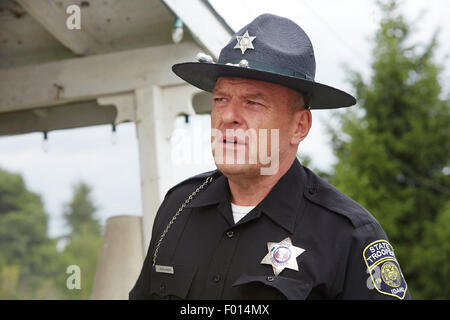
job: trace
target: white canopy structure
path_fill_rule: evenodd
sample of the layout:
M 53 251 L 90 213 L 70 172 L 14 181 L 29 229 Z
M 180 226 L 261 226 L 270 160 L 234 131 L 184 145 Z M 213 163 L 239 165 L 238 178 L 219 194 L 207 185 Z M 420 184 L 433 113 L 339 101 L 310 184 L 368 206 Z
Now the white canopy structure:
M 171 179 L 169 142 L 175 117 L 180 114 L 209 113 L 210 107 L 208 101 L 198 89 L 186 84 L 172 73 L 171 66 L 176 62 L 193 61 L 200 50 L 217 58 L 220 50 L 229 40 L 233 31 L 206 0 L 2 0 L 0 4 L 0 136 L 108 124 L 115 125 L 130 121 L 135 122 L 139 148 L 140 173 L 142 200 L 142 224 L 140 216 L 130 223 L 123 219 L 116 219 L 108 231 L 108 224 L 104 241 L 113 241 L 102 249 L 98 267 L 102 269 L 101 273 L 97 272 L 93 298 L 127 298 L 131 283 L 135 281 L 142 265 L 142 260 L 150 240 L 154 217 L 164 195 L 170 186 Z M 65 10 L 73 4 L 80 8 L 80 29 L 69 29 L 66 24 L 70 14 Z M 171 36 L 177 17 L 184 23 L 184 35 L 181 42 L 175 44 Z M 120 266 L 104 262 L 105 258 L 118 264 L 128 259 L 128 265 Z M 134 256 L 120 256 L 128 253 L 123 249 L 128 247 Z

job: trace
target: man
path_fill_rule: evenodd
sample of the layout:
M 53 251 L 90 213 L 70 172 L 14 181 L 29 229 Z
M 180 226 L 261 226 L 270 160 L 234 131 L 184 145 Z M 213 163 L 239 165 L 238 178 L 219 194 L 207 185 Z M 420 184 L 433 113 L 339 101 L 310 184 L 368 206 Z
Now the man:
M 310 108 L 336 108 L 354 105 L 356 101 L 351 95 L 334 88 L 315 82 L 315 62 L 313 49 L 309 38 L 300 27 L 290 20 L 265 13 L 257 18 L 237 33 L 221 52 L 218 63 L 214 63 L 210 57 L 199 55 L 199 62 L 175 64 L 172 70 L 186 81 L 202 89 L 213 93 L 213 106 L 211 114 L 212 138 L 212 150 L 218 170 L 202 174 L 186 180 L 169 190 L 156 216 L 150 246 L 140 275 L 130 294 L 131 299 L 179 298 L 184 299 L 400 299 L 410 298 L 408 288 L 393 250 L 383 230 L 370 213 L 303 166 L 296 159 L 298 145 L 307 136 L 312 123 Z

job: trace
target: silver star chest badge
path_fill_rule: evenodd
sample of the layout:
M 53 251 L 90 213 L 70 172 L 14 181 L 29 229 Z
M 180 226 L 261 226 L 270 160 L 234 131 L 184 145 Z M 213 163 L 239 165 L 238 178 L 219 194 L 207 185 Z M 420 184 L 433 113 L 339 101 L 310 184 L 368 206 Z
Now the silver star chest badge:
M 234 49 L 240 49 L 242 53 L 243 55 L 247 49 L 254 49 L 252 42 L 256 37 L 254 36 L 249 36 L 248 31 L 247 29 L 243 36 L 237 36 L 237 43 L 234 47 Z
M 291 240 L 288 236 L 287 238 L 278 243 L 272 242 L 267 242 L 268 253 L 261 262 L 261 264 L 267 264 L 272 265 L 273 271 L 275 276 L 277 276 L 286 268 L 294 270 L 299 272 L 297 261 L 297 257 L 307 250 L 294 246 L 291 241 Z

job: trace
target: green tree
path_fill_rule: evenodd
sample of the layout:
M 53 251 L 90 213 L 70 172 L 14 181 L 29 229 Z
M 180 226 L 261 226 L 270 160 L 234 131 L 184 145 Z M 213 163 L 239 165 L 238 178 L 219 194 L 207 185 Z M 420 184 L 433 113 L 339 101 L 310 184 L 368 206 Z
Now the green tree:
M 28 190 L 21 176 L 17 174 L 12 174 L 0 169 L 0 298 L 13 299 L 35 299 L 56 298 L 56 292 L 54 285 L 54 278 L 60 271 L 60 262 L 56 248 L 56 242 L 47 236 L 47 227 L 48 217 L 44 209 L 40 196 Z
M 399 11 L 398 2 L 392 1 L 378 1 L 382 14 L 382 19 L 375 38 L 371 78 L 366 82 L 357 71 L 352 74 L 351 80 L 355 90 L 359 106 L 337 115 L 341 121 L 341 129 L 332 132 L 332 144 L 338 160 L 331 178 L 333 184 L 367 208 L 382 225 L 395 249 L 413 298 L 432 299 L 450 299 L 450 286 L 446 285 L 450 279 L 450 156 L 450 101 L 440 99 L 442 87 L 439 82 L 440 67 L 434 60 L 433 55 L 437 45 L 437 32 L 426 45 L 412 44 L 410 38 L 412 31 L 411 26 Z
M 67 287 L 63 292 L 64 297 L 68 299 L 89 299 L 92 291 L 98 257 L 100 251 L 102 240 L 102 227 L 99 221 L 95 216 L 96 208 L 91 197 L 92 188 L 84 183 L 77 183 L 73 189 L 73 198 L 65 207 L 64 217 L 72 232 L 67 236 L 68 243 L 63 252 L 63 259 L 66 266 L 72 265 L 76 265 L 80 268 L 81 276 L 81 288 L 70 290 Z M 66 281 L 68 274 L 64 277 L 60 277 L 60 281 Z
M 78 183 L 73 186 L 73 198 L 70 203 L 67 204 L 65 208 L 64 216 L 71 229 L 71 236 L 79 235 L 85 232 L 96 235 L 101 235 L 101 226 L 98 220 L 95 216 L 95 213 L 97 209 L 91 198 L 91 194 L 92 190 L 91 187 L 84 183 Z

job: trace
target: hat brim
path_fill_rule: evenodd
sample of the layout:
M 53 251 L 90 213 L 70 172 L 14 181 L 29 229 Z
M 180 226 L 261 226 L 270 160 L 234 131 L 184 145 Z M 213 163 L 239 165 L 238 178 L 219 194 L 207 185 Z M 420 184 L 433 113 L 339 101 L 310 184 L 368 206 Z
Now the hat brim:
M 218 78 L 221 77 L 238 77 L 270 82 L 284 86 L 300 92 L 310 94 L 310 105 L 311 109 L 331 109 L 351 106 L 356 104 L 356 100 L 352 95 L 340 90 L 320 83 L 299 78 L 255 69 L 229 65 L 211 63 L 193 62 L 174 64 L 172 68 L 174 73 L 187 82 L 205 91 L 212 92 Z

